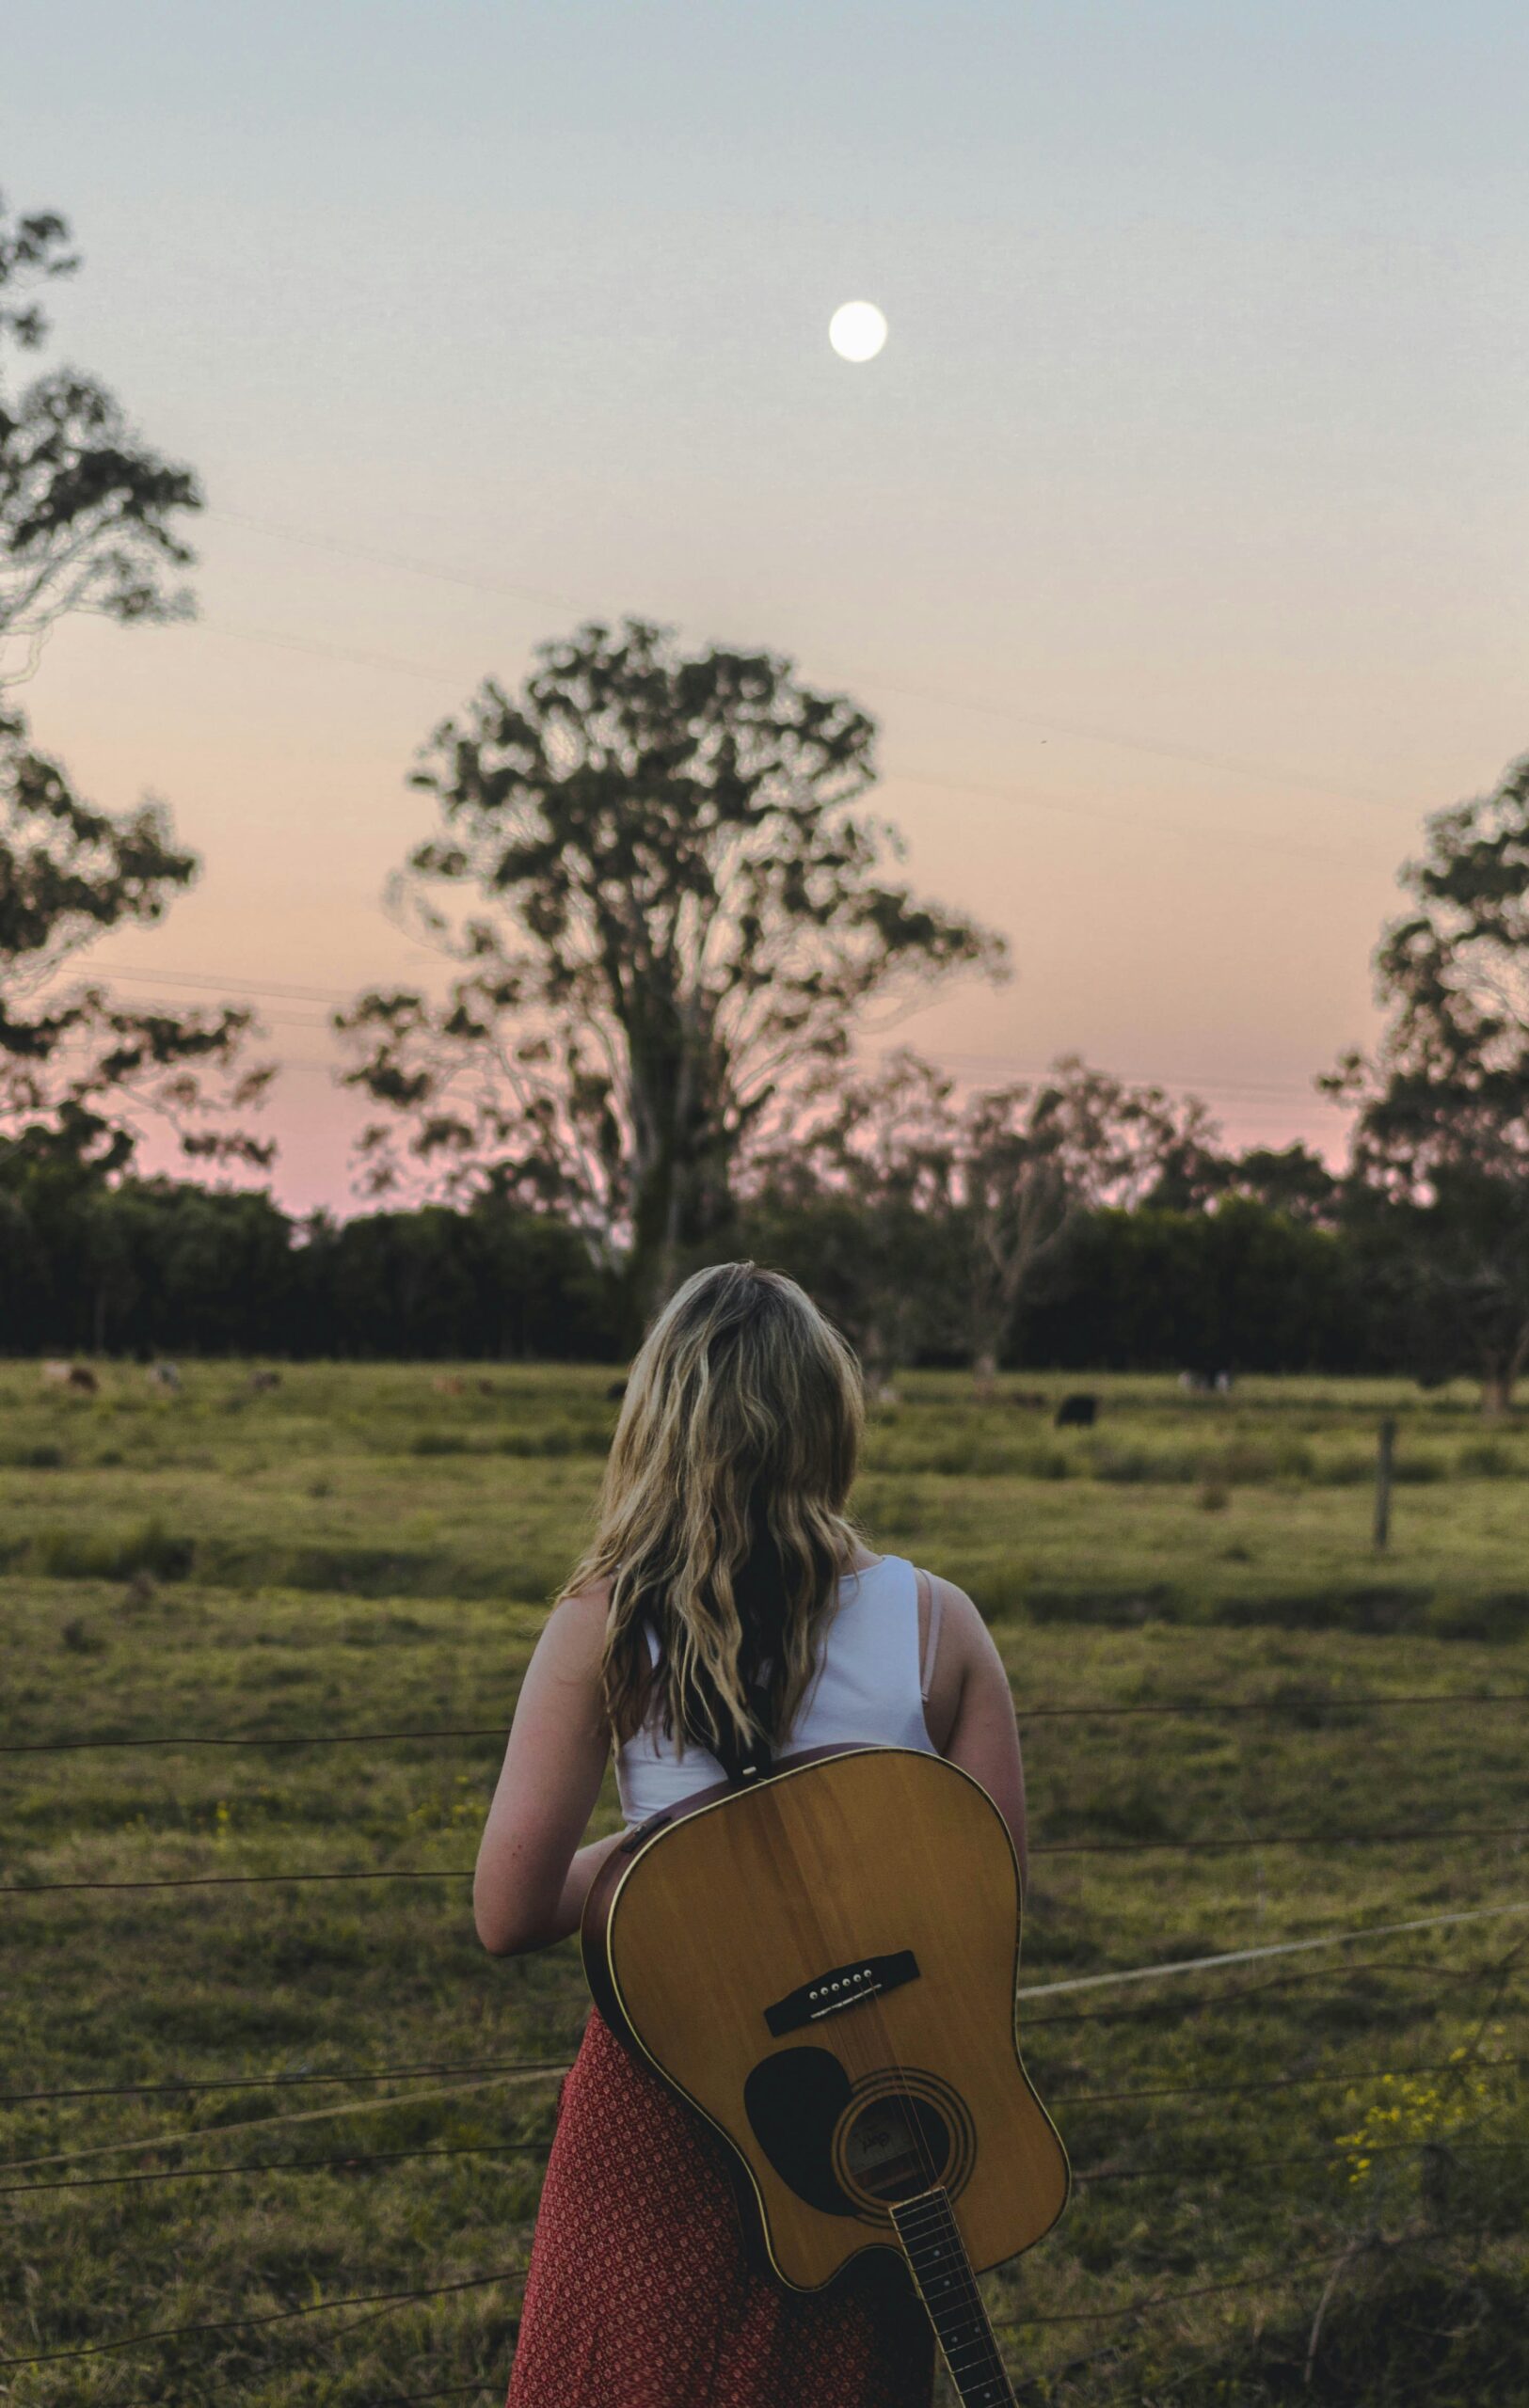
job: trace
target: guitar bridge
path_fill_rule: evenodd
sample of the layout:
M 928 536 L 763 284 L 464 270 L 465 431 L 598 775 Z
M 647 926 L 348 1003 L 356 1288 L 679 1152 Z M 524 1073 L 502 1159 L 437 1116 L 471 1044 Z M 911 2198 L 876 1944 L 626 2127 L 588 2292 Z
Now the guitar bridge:
M 905 1950 L 856 1960 L 817 1975 L 763 2011 L 772 2036 L 779 2038 L 879 1994 L 884 1994 L 918 1977 L 919 1970 L 913 1950 Z

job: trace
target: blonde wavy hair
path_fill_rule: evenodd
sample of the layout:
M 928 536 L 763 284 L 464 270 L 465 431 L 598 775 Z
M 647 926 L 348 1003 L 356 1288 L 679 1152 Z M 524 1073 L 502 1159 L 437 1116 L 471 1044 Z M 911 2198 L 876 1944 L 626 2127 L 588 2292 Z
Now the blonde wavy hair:
M 860 1370 L 852 1350 L 794 1280 L 746 1262 L 717 1264 L 690 1277 L 655 1319 L 632 1368 L 606 1471 L 595 1538 L 564 1592 L 571 1595 L 603 1576 L 611 1581 L 602 1670 L 604 1708 L 618 1746 L 654 1715 L 682 1751 L 687 1739 L 726 1756 L 779 1742 L 789 1732 L 813 1671 L 815 1639 L 859 1535 L 844 1511 L 857 1465 L 865 1412 Z M 647 1633 L 660 1642 L 655 1665 Z

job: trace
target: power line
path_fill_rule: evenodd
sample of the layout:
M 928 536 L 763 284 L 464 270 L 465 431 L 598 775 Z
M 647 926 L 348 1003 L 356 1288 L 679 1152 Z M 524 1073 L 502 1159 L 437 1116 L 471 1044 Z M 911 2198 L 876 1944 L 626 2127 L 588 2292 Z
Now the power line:
M 355 1001 L 356 988 L 323 987 L 277 979 L 253 980 L 215 972 L 196 972 L 183 966 L 160 972 L 141 963 L 122 966 L 109 960 L 98 966 L 101 977 L 153 985 L 177 985 L 222 995 L 232 994 L 259 1001 L 272 997 L 345 1006 Z M 1242 1100 L 1312 1101 L 1313 1078 L 1232 1081 L 1191 1073 L 1127 1070 L 1123 1075 L 1139 1084 L 1190 1089 L 1208 1096 Z M 1020 1065 L 1006 1054 L 942 1051 L 943 1062 L 995 1070 L 1009 1077 L 1033 1079 L 1048 1076 L 1054 1065 Z M 291 1025 L 329 1025 L 327 1019 L 320 1022 L 291 1022 Z
M 890 768 L 883 772 L 883 781 L 983 798 L 1017 810 L 1035 810 L 1073 820 L 1092 819 L 1148 834 L 1163 834 L 1179 839 L 1370 868 L 1366 856 L 1352 851 L 1209 824 L 1187 824 L 1116 808 L 1089 800 L 1038 795 L 973 781 Z M 381 669 L 427 682 L 439 689 L 454 673 L 396 656 L 359 650 L 278 631 L 244 627 L 203 615 L 196 625 L 242 641 L 349 664 Z M 1309 783 L 1292 777 L 1269 776 L 1266 783 L 1280 784 Z M 1169 748 L 1168 757 L 1193 759 L 1198 757 L 1178 748 Z M 1127 745 L 1127 749 L 1160 752 L 1163 747 Z M 1202 755 L 1203 766 L 1232 766 Z M 1335 790 L 1315 783 L 1311 790 L 1328 794 Z M 1249 775 L 1249 765 L 1242 765 L 1234 773 Z M 874 687 L 878 680 L 856 680 Z
M 1288 1696 L 1260 1700 L 1193 1698 L 1130 1703 L 1018 1703 L 1016 1710 L 1023 1719 L 1313 1714 L 1529 1705 L 1529 1690 L 1487 1692 L 1435 1692 L 1373 1696 Z M 44 1741 L 0 1743 L 0 1756 L 127 1748 L 148 1751 L 205 1748 L 281 1748 L 507 1737 L 506 1724 L 486 1726 L 442 1726 L 348 1732 L 212 1734 L 167 1734 L 91 1735 Z
M 1151 1853 L 1219 1854 L 1256 1853 L 1265 1848 L 1298 1846 L 1362 1846 L 1422 1843 L 1442 1845 L 1489 1838 L 1529 1838 L 1529 1826 L 1412 1826 L 1369 1830 L 1282 1832 L 1224 1839 L 1186 1837 L 1131 1841 L 1043 1842 L 1030 1847 L 1031 1858 L 1084 1854 L 1134 1856 Z M 449 1869 L 415 1868 L 298 1871 L 233 1875 L 195 1875 L 127 1878 L 99 1878 L 0 1884 L 0 1895 L 25 1898 L 65 1893 L 98 1893 L 372 1881 L 448 1881 L 472 1878 L 472 1867 Z
M 182 985 L 199 988 L 213 988 L 258 999 L 275 995 L 291 1000 L 342 1004 L 354 1001 L 354 990 L 320 987 L 310 984 L 274 980 L 249 980 L 217 972 L 199 973 L 183 967 L 171 970 L 156 970 L 145 965 L 120 965 L 111 962 L 101 965 L 104 976 Z
M 1012 808 L 1043 811 L 1071 820 L 1090 818 L 1132 830 L 1175 837 L 1197 844 L 1229 845 L 1237 849 L 1254 848 L 1292 858 L 1343 863 L 1368 870 L 1374 867 L 1368 857 L 1356 851 L 1202 824 L 1186 824 L 1116 809 L 1091 800 L 1033 795 L 981 782 L 888 768 L 886 783 L 987 799 Z
M 238 524 L 255 531 L 317 550 L 361 559 L 435 580 L 499 596 L 579 610 L 586 606 L 578 598 L 559 591 L 480 577 L 408 555 L 326 536 L 241 512 L 219 508 L 206 511 L 203 515 Z
M 950 693 L 852 669 L 840 673 L 843 682 L 930 703 L 954 712 L 995 717 L 1083 741 L 1207 768 L 1379 808 L 1395 808 L 1395 799 L 1375 790 L 1314 777 L 1312 773 L 1237 755 L 1224 754 L 1166 739 L 1143 737 L 1028 711 L 1011 703 Z M 348 556 L 470 590 L 583 611 L 587 605 L 567 594 L 449 569 L 437 563 L 263 519 L 249 514 L 220 509 L 207 514 L 279 540 L 341 556 Z M 415 664 L 415 673 L 437 674 Z

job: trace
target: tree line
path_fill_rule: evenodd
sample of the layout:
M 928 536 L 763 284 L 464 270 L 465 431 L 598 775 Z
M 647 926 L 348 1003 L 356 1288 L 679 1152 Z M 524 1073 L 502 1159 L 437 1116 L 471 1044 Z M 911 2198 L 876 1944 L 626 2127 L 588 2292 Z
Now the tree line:
M 0 1312 L 7 1352 L 24 1355 L 92 1354 L 154 1360 L 186 1355 L 374 1360 L 624 1360 L 629 1345 L 629 1302 L 619 1272 L 596 1264 L 579 1230 L 551 1213 L 483 1194 L 468 1204 L 381 1209 L 347 1220 L 286 1214 L 267 1193 L 130 1176 L 110 1183 L 35 1165 L 0 1178 Z M 1043 1368 L 1367 1371 L 1396 1368 L 1354 1249 L 1345 1238 L 1238 1196 L 1214 1213 L 1153 1205 L 1085 1214 L 1073 1235 L 1069 1272 L 1032 1292 L 975 1354 L 960 1309 L 968 1269 L 958 1227 L 913 1230 L 900 1215 L 866 1214 L 841 1198 L 764 1196 L 739 1215 L 730 1246 L 800 1275 L 859 1342 L 879 1382 L 911 1361 L 970 1367 L 986 1390 L 999 1363 Z M 917 1237 L 916 1284 L 889 1350 L 884 1274 Z
M 1403 1364 L 1428 1378 L 1469 1370 L 1500 1411 L 1529 1357 L 1529 762 L 1514 766 L 1491 795 L 1436 815 L 1376 960 L 1387 1028 L 1373 1054 L 1347 1054 L 1320 1083 L 1353 1109 L 1350 1160 L 1337 1174 L 1306 1149 L 1229 1154 L 1202 1105 L 1063 1059 L 1047 1077 L 967 1095 L 911 1052 L 865 1067 L 866 1020 L 959 975 L 1007 976 L 1006 941 L 907 884 L 897 832 L 865 806 L 875 784 L 876 726 L 849 697 L 814 689 L 777 653 L 680 648 L 663 629 L 633 619 L 544 644 L 518 694 L 492 678 L 425 742 L 411 775 L 434 820 L 391 881 L 390 905 L 443 956 L 442 986 L 370 990 L 334 1016 L 339 1079 L 371 1105 L 357 1164 L 372 1211 L 354 1223 L 290 1222 L 267 1197 L 138 1176 L 146 1129 L 168 1122 L 194 1171 L 258 1173 L 275 1155 L 259 1119 L 275 1074 L 248 1007 L 126 1006 L 76 964 L 113 927 L 156 925 L 199 869 L 160 805 L 115 816 L 87 803 L 10 705 L 0 716 L 0 1342 L 141 1347 L 238 1344 L 276 1352 L 434 1352 L 447 1324 L 475 1339 L 439 1351 L 623 1352 L 649 1308 L 693 1262 L 743 1247 L 803 1272 L 859 1340 L 874 1380 L 916 1355 L 968 1361 L 983 1385 L 1017 1349 L 1049 1359 Z M 0 216 L 0 681 L 19 682 L 59 613 L 87 607 L 129 625 L 184 614 L 196 476 L 146 449 L 99 381 L 61 369 L 11 390 L 6 366 L 48 335 L 40 293 L 78 265 L 62 218 Z M 266 1303 L 243 1291 L 257 1265 Z

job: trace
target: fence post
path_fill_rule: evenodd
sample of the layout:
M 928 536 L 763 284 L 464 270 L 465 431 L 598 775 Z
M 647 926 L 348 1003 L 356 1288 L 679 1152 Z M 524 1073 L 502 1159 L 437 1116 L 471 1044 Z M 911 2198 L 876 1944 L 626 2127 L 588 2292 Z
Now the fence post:
M 1387 1417 L 1380 1421 L 1375 1499 L 1374 1544 L 1377 1551 L 1385 1551 L 1389 1542 L 1391 1499 L 1393 1481 L 1394 1446 L 1397 1425 L 1394 1418 Z

